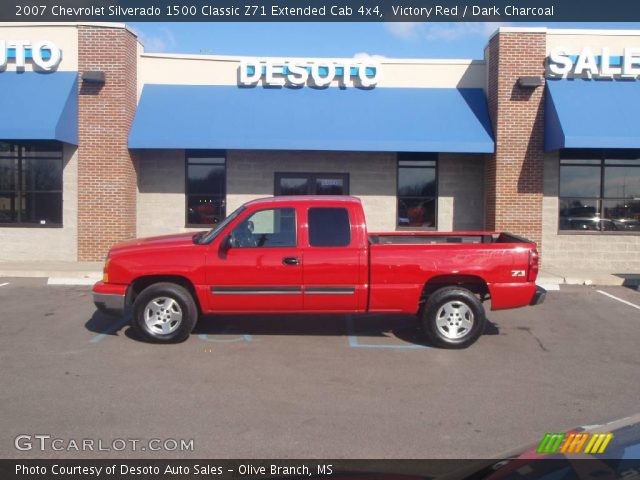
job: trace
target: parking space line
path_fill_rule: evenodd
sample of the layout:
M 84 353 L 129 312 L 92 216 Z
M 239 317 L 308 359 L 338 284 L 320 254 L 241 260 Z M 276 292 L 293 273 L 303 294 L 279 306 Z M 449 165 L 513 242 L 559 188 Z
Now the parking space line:
M 8 285 L 9 285 L 9 282 L 4 282 L 6 283 L 1 283 L 0 286 L 1 287 Z
M 198 335 L 199 339 L 207 342 L 216 343 L 233 343 L 243 341 L 249 342 L 253 341 L 252 335 L 248 334 L 237 334 L 236 332 L 237 337 L 220 339 L 221 338 L 212 338 L 207 334 L 202 334 Z M 231 335 L 235 333 L 230 331 L 232 330 L 227 327 L 220 333 L 226 335 Z
M 409 345 L 385 344 L 376 344 L 360 343 L 353 323 L 353 319 L 350 315 L 346 317 L 347 324 L 348 338 L 349 346 L 353 348 L 371 348 L 394 349 L 430 349 L 431 347 L 424 345 L 413 344 Z
M 130 317 L 126 316 L 121 319 L 121 321 L 111 326 L 106 332 L 98 334 L 92 338 L 89 342 L 93 344 L 97 343 L 101 341 L 108 336 L 115 334 L 119 330 L 126 325 L 130 323 Z
M 597 292 L 627 305 L 637 309 L 640 310 L 640 306 L 620 298 L 601 290 L 597 290 Z

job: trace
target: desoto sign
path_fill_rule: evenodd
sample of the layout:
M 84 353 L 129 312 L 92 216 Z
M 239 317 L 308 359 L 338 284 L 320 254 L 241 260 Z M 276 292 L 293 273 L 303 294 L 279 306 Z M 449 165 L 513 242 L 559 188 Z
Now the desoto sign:
M 336 81 L 342 86 L 374 87 L 378 82 L 381 76 L 380 66 L 372 62 L 329 61 L 319 61 L 311 62 L 288 60 L 258 60 L 248 59 L 242 61 L 239 68 L 239 75 L 238 80 L 240 85 L 249 86 L 254 86 L 261 83 L 266 86 L 288 86 L 299 87 L 307 85 L 321 87 L 325 87 Z
M 549 57 L 548 68 L 548 74 L 552 77 L 565 77 L 569 76 L 595 78 L 604 78 L 621 77 L 635 79 L 640 78 L 640 47 L 625 48 L 623 55 L 612 55 L 609 49 L 605 47 L 597 52 L 589 47 L 584 47 L 578 55 L 571 55 L 566 48 L 557 48 L 552 51 Z
M 60 62 L 62 57 L 62 52 L 53 42 L 46 40 L 32 42 L 28 40 L 0 40 L 0 70 L 4 70 L 9 62 L 12 61 L 18 70 L 24 70 L 28 60 L 32 63 L 35 69 L 46 71 L 52 71 L 56 69 Z

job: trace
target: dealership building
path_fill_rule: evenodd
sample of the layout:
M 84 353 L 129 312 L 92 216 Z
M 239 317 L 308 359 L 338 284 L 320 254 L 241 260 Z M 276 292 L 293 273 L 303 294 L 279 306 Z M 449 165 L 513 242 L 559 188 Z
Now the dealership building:
M 63 23 L 55 24 L 0 24 L 0 261 L 102 261 L 110 246 L 125 239 L 208 228 L 246 201 L 265 196 L 295 194 L 350 194 L 362 199 L 370 230 L 507 231 L 538 241 L 545 267 L 597 269 L 617 273 L 640 273 L 640 31 L 501 28 L 489 39 L 482 59 L 298 58 L 267 58 L 147 53 L 134 32 L 122 24 Z

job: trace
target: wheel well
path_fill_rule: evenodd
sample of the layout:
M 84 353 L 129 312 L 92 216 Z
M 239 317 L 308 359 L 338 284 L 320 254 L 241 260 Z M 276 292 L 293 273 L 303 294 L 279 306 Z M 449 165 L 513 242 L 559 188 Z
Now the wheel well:
M 186 277 L 175 275 L 152 275 L 150 276 L 143 276 L 138 278 L 133 281 L 127 291 L 127 297 L 126 301 L 128 305 L 132 305 L 139 294 L 146 288 L 151 285 L 158 283 L 173 283 L 181 286 L 191 293 L 193 299 L 197 306 L 199 311 L 201 311 L 201 309 L 198 298 L 193 285 Z
M 480 277 L 472 275 L 453 275 L 442 275 L 431 278 L 425 285 L 423 289 L 420 301 L 420 304 L 423 305 L 431 294 L 442 287 L 451 286 L 457 286 L 468 289 L 473 293 L 479 296 L 481 300 L 485 300 L 489 295 L 489 290 L 485 281 Z

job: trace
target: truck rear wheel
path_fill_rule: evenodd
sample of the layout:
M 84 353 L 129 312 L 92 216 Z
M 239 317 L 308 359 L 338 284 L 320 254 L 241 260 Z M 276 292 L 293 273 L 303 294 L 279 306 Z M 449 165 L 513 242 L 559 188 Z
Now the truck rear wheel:
M 186 340 L 194 328 L 198 318 L 198 309 L 191 294 L 186 289 L 179 285 L 171 283 L 155 283 L 146 288 L 136 297 L 133 307 L 133 314 L 132 325 L 136 332 L 145 340 L 158 343 L 173 343 Z
M 484 309 L 479 299 L 470 291 L 464 288 L 455 286 L 439 288 L 428 298 L 422 313 L 423 327 L 428 338 L 433 344 L 440 347 L 456 349 L 466 348 L 475 342 L 484 331 L 486 320 Z

